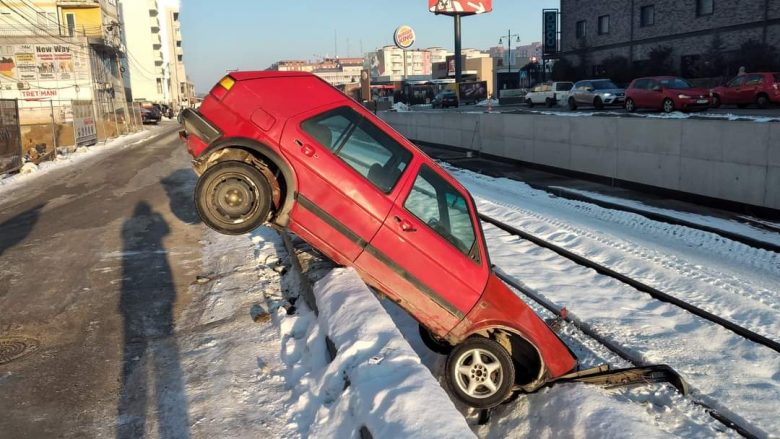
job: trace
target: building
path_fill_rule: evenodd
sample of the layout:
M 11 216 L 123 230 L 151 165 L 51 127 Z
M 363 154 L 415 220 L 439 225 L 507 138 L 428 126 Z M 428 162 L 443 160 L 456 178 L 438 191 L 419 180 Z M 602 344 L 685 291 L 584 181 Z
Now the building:
M 673 67 L 684 75 L 692 73 L 689 68 L 694 63 L 711 47 L 716 36 L 722 42 L 725 55 L 735 55 L 742 44 L 751 39 L 776 48 L 780 46 L 780 2 L 771 0 L 746 0 L 736 1 L 690 0 L 686 1 L 672 0 L 561 0 L 561 48 L 563 57 L 576 65 L 584 63 L 586 72 L 597 72 L 603 60 L 613 56 L 625 57 L 633 70 L 638 71 L 646 64 L 653 49 L 662 46 L 671 47 Z
M 431 77 L 431 52 L 423 49 L 411 49 L 403 50 L 395 46 L 386 46 L 376 51 L 376 57 L 371 60 L 371 75 L 373 80 L 382 81 L 397 81 L 407 78 L 421 79 Z
M 313 64 L 308 61 L 300 60 L 282 60 L 275 63 L 270 67 L 266 70 L 277 71 L 296 71 L 311 72 L 314 68 Z
M 175 0 L 119 0 L 119 9 L 124 28 L 123 36 L 127 51 L 127 59 L 126 66 L 129 72 L 130 87 L 133 101 L 149 101 L 169 105 L 176 109 L 195 104 L 195 99 L 193 86 L 186 73 L 179 16 L 179 3 Z

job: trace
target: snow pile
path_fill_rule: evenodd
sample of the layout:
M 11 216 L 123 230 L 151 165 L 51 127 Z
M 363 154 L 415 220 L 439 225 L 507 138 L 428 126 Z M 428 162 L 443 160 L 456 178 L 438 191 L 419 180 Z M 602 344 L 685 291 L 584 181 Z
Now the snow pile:
M 486 99 L 474 104 L 477 106 L 483 107 L 492 106 L 494 107 L 499 105 L 499 100 L 497 99 Z
M 34 163 L 30 162 L 29 162 L 27 163 L 26 163 L 20 168 L 19 173 L 21 175 L 25 175 L 35 173 L 39 171 L 39 166 Z
M 410 107 L 405 104 L 401 102 L 398 102 L 393 104 L 392 109 L 393 110 L 397 112 L 406 112 L 410 111 Z
M 320 329 L 328 334 L 338 351 L 335 358 L 315 381 L 311 382 L 311 396 L 317 394 L 322 405 L 312 423 L 311 435 L 317 437 L 351 437 L 364 426 L 376 438 L 407 437 L 468 437 L 472 434 L 465 420 L 398 330 L 390 317 L 352 269 L 335 269 L 318 282 L 314 288 L 320 310 Z

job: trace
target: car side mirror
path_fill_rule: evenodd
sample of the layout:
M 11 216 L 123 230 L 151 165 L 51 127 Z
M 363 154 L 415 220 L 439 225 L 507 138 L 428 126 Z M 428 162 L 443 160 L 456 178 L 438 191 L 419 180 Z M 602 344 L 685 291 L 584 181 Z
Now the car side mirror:
M 591 92 L 595 89 L 592 87 L 586 87 L 585 90 L 589 92 Z

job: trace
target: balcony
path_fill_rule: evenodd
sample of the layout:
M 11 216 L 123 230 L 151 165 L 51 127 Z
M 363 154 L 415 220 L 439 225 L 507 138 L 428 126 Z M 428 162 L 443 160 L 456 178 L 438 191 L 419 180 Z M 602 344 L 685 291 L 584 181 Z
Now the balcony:
M 155 16 L 154 17 L 150 17 L 150 26 L 153 32 L 159 32 L 160 28 L 160 25 L 159 18 Z
M 176 47 L 175 49 L 175 53 L 179 58 L 183 57 L 183 51 L 182 47 Z
M 56 4 L 60 7 L 83 8 L 92 8 L 101 6 L 101 0 L 57 0 Z
M 164 60 L 162 52 L 158 50 L 157 49 L 154 53 L 154 54 L 153 58 L 156 65 L 162 65 Z
M 155 34 L 151 34 L 153 47 L 154 49 L 158 49 L 162 46 L 162 42 L 161 37 L 159 33 L 153 33 Z

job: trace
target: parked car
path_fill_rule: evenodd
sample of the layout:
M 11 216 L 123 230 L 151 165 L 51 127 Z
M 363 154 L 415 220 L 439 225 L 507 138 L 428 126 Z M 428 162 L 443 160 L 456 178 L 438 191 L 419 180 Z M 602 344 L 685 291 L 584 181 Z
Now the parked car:
M 548 108 L 558 104 L 562 99 L 565 103 L 569 92 L 572 88 L 574 84 L 571 82 L 549 82 L 547 83 L 539 84 L 532 88 L 531 91 L 526 94 L 526 104 L 530 107 L 543 104 L 547 106 Z
M 463 186 L 408 140 L 352 99 L 312 74 L 301 72 L 232 72 L 213 88 L 198 110 L 183 110 L 184 130 L 180 133 L 194 159 L 193 165 L 199 177 L 195 190 L 196 209 L 206 225 L 224 234 L 243 234 L 263 224 L 291 230 L 336 263 L 354 268 L 365 282 L 400 305 L 420 323 L 423 338 L 431 348 L 448 353 L 445 379 L 457 398 L 474 407 L 487 408 L 503 402 L 514 390 L 533 391 L 571 371 L 578 365 L 575 357 L 553 331 L 494 274 L 473 197 Z
M 705 89 L 694 87 L 685 79 L 669 76 L 651 77 L 634 79 L 626 90 L 625 108 L 629 113 L 644 108 L 648 109 L 661 110 L 667 113 L 674 111 L 707 110 L 710 105 L 709 91 Z
M 149 123 L 158 124 L 162 117 L 161 112 L 157 108 L 153 107 L 141 107 L 142 123 L 146 124 Z
M 712 99 L 712 106 L 716 108 L 722 105 L 736 105 L 741 109 L 753 103 L 760 108 L 767 108 L 770 103 L 780 104 L 780 73 L 776 72 L 772 73 L 764 72 L 762 73 L 753 73 L 737 76 L 725 84 L 711 89 Z
M 457 107 L 459 106 L 458 97 L 456 93 L 452 91 L 444 91 L 439 93 L 433 98 L 432 102 L 432 108 L 440 108 Z
M 593 80 L 585 80 L 576 82 L 569 93 L 568 102 L 569 109 L 575 110 L 580 106 L 592 106 L 599 110 L 607 106 L 611 106 L 622 107 L 625 99 L 625 91 L 617 86 L 610 79 L 595 79 Z

